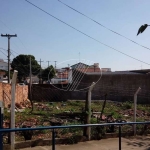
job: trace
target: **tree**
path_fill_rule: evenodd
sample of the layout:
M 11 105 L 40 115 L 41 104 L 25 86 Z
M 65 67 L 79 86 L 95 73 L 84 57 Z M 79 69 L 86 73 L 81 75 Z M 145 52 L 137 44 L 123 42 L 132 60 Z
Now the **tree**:
M 27 77 L 29 76 L 30 72 L 30 56 L 31 58 L 31 65 L 32 73 L 33 75 L 37 75 L 40 71 L 41 68 L 37 61 L 36 61 L 34 56 L 32 55 L 26 55 L 23 54 L 19 55 L 15 58 L 13 60 L 11 64 L 11 66 L 13 70 L 17 70 L 18 72 L 18 76 L 19 82 L 23 80 Z
M 47 81 L 51 79 L 55 76 L 55 70 L 53 66 L 52 65 L 46 68 L 47 69 L 42 70 L 42 77 L 43 81 Z

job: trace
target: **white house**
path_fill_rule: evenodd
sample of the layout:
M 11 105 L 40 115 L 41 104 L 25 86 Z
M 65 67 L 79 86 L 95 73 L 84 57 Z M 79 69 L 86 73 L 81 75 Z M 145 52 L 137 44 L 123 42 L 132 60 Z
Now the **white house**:
M 60 69 L 59 70 L 57 69 L 56 77 L 52 78 L 51 80 L 51 84 L 67 84 L 72 82 L 72 70 L 68 67 Z
M 0 70 L 8 71 L 8 63 L 6 61 L 5 63 L 3 59 L 0 59 Z

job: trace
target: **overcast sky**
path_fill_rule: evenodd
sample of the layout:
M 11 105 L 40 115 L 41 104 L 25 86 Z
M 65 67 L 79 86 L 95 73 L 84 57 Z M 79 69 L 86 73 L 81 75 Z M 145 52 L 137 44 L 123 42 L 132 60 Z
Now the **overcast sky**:
M 34 55 L 37 61 L 42 60 L 42 67 L 47 67 L 48 63 L 45 61 L 53 61 L 49 63 L 54 65 L 54 61 L 57 61 L 58 66 L 64 66 L 68 64 L 72 65 L 77 62 L 87 60 L 92 62 L 99 63 L 101 68 L 111 68 L 113 71 L 118 70 L 148 69 L 149 65 L 144 64 L 105 46 L 84 35 L 50 16 L 31 5 L 24 0 L 0 0 L 0 34 L 17 34 L 18 38 L 11 38 L 11 49 L 15 51 L 11 54 L 11 59 L 19 54 L 30 54 Z M 150 48 L 150 26 L 141 34 L 137 36 L 137 32 L 140 26 L 146 23 L 149 24 L 150 9 L 149 8 L 150 4 L 149 0 L 102 0 L 60 0 L 63 2 L 93 19 L 105 26 L 138 43 L 149 48 Z M 141 47 L 113 33 L 65 6 L 56 0 L 29 0 L 33 3 L 57 18 L 97 40 L 124 53 L 150 64 L 150 50 Z M 7 45 L 8 43 L 7 38 L 0 37 L 0 48 L 7 49 Z M 0 58 L 7 59 L 7 58 L 0 50 Z M 8 52 L 1 50 L 6 54 Z

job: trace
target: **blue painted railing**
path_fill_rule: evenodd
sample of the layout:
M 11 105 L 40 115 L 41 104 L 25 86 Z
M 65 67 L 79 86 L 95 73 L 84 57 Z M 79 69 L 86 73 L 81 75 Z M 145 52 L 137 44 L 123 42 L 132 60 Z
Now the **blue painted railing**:
M 28 128 L 23 128 L 7 129 L 9 128 L 5 129 L 7 128 L 3 129 L 0 129 L 0 150 L 3 150 L 3 141 L 1 140 L 2 138 L 2 134 L 5 132 L 10 132 L 23 131 L 36 130 L 40 130 L 51 129 L 52 131 L 52 150 L 55 150 L 55 129 L 71 128 L 84 127 L 91 127 L 106 126 L 114 125 L 115 126 L 119 126 L 119 150 L 121 150 L 121 126 L 124 125 L 142 124 L 144 125 L 146 124 L 150 124 L 150 122 L 125 122 L 121 123 L 111 123 L 95 124 L 89 124 L 75 125 L 59 126 L 48 126 L 44 127 Z

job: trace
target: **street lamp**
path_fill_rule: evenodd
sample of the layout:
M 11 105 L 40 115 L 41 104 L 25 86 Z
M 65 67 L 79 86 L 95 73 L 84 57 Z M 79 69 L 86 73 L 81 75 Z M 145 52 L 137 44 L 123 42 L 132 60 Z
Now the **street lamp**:
M 150 25 L 146 24 L 145 24 L 141 26 L 138 31 L 137 35 L 143 32 L 147 27 L 148 26 L 150 26 Z

